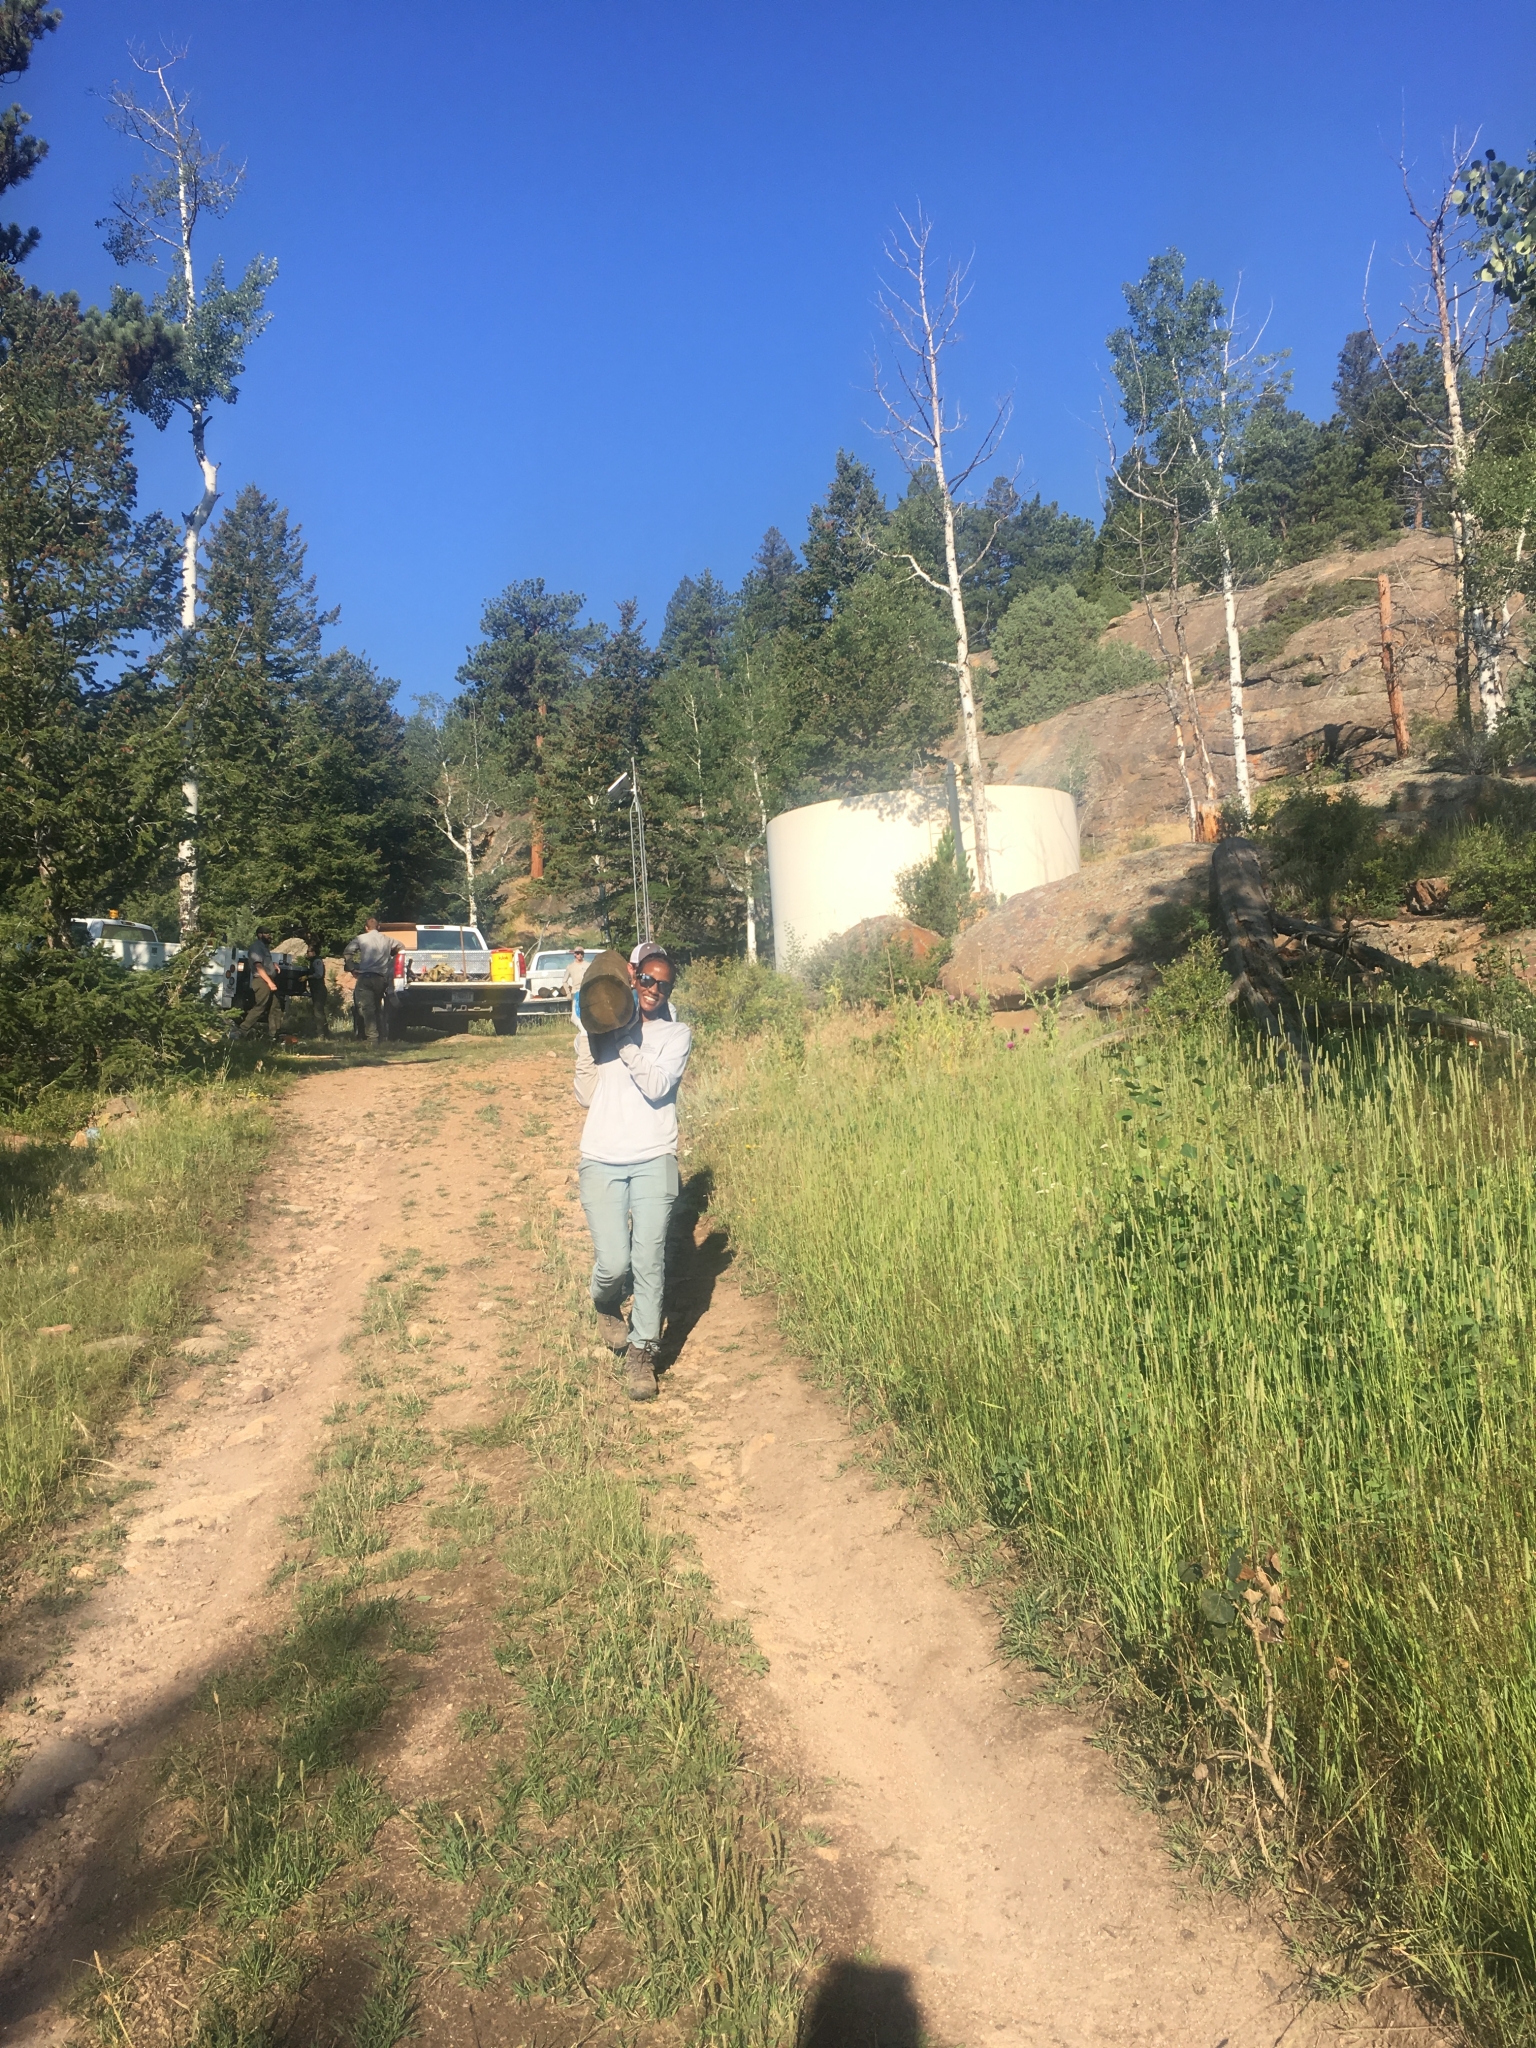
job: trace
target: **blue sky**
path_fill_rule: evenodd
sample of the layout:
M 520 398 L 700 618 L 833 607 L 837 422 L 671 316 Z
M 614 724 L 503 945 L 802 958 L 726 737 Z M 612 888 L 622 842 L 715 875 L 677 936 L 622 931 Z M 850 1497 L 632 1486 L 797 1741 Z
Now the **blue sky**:
M 44 229 L 30 278 L 102 299 L 116 276 L 94 224 L 134 164 L 96 97 L 129 72 L 128 44 L 183 44 L 205 134 L 248 163 L 247 193 L 203 245 L 236 268 L 259 249 L 280 261 L 272 327 L 253 351 L 240 403 L 211 434 L 227 494 L 253 480 L 302 522 L 323 601 L 342 607 L 338 633 L 413 693 L 448 689 L 487 597 L 523 575 L 584 592 L 595 615 L 635 594 L 654 634 L 678 577 L 707 567 L 736 582 L 769 523 L 797 542 L 841 444 L 874 460 L 893 491 L 900 478 L 866 427 L 881 241 L 899 206 L 926 205 L 942 246 L 975 261 L 957 389 L 976 415 L 1010 389 L 1016 412 L 1000 465 L 1074 512 L 1097 510 L 1104 335 L 1120 316 L 1119 286 L 1170 242 L 1242 296 L 1293 358 L 1297 402 L 1325 414 L 1339 340 L 1359 319 L 1366 258 L 1376 245 L 1374 304 L 1387 314 L 1405 287 L 1400 145 L 1431 184 L 1459 127 L 1519 159 L 1536 138 L 1536 9 L 1497 0 L 1460 36 L 1430 0 L 1295 0 L 1285 8 L 1232 4 L 993 4 L 783 0 L 775 6 L 468 1 L 442 11 L 374 0 L 64 0 L 65 20 L 15 91 L 53 152 L 8 214 Z M 176 514 L 196 496 L 185 434 L 139 434 L 143 499 Z

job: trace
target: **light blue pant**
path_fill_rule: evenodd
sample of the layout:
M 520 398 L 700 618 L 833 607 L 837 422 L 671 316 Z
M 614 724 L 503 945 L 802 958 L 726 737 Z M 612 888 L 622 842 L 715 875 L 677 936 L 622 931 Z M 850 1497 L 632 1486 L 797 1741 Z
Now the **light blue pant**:
M 583 1160 L 579 1170 L 580 1195 L 594 1245 L 595 1259 L 591 1282 L 592 1301 L 600 1313 L 616 1314 L 632 1284 L 631 1341 L 636 1344 L 656 1344 L 661 1336 L 668 1225 L 680 1186 L 677 1158 L 669 1154 L 634 1165 L 613 1165 Z

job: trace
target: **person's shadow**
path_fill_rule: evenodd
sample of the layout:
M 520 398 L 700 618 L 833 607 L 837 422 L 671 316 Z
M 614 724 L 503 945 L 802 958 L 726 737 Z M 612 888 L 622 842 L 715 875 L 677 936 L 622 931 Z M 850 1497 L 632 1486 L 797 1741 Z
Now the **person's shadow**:
M 907 1971 L 898 1967 L 867 1964 L 844 1957 L 833 1961 L 822 1971 L 802 2016 L 796 2039 L 796 2048 L 921 2048 L 924 2038 L 921 2016 Z
M 701 1243 L 694 1238 L 698 1221 L 707 1211 L 713 1188 L 713 1175 L 707 1167 L 689 1176 L 679 1193 L 669 1232 L 666 1296 L 667 1311 L 662 1363 L 663 1369 L 681 1353 L 690 1334 L 709 1310 L 716 1282 L 733 1257 L 726 1231 L 712 1228 Z

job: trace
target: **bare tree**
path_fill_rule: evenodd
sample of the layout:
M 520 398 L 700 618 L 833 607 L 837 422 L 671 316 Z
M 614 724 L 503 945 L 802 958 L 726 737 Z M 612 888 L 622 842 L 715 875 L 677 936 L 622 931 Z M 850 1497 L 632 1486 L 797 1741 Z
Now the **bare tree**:
M 1502 332 L 1497 298 L 1477 273 L 1481 253 L 1473 249 L 1463 184 L 1475 145 L 1453 149 L 1452 169 L 1431 203 L 1416 196 L 1406 159 L 1398 164 L 1408 210 L 1424 241 L 1413 259 L 1423 281 L 1418 296 L 1403 309 L 1403 326 L 1429 344 L 1439 367 L 1444 415 L 1433 414 L 1396 374 L 1391 356 L 1370 328 L 1380 364 L 1422 437 L 1414 452 L 1437 458 L 1445 476 L 1452 533 L 1458 715 L 1470 728 L 1474 690 L 1484 732 L 1494 733 L 1504 716 L 1503 658 L 1508 644 L 1508 595 L 1525 546 L 1522 533 L 1509 575 L 1501 575 L 1501 550 L 1487 547 L 1469 491 L 1469 476 L 1478 443 L 1478 411 L 1468 405 L 1469 388 L 1490 370 Z
M 1231 539 L 1225 512 L 1238 436 L 1248 411 L 1249 381 L 1246 372 L 1254 351 L 1234 352 L 1236 295 L 1234 291 L 1232 319 L 1223 328 L 1217 370 L 1206 408 L 1212 424 L 1204 435 L 1192 434 L 1191 453 L 1205 462 L 1210 517 L 1217 541 L 1225 635 L 1228 655 L 1229 701 L 1238 802 L 1245 821 L 1252 816 L 1251 782 L 1247 751 L 1243 667 L 1235 601 L 1235 580 Z
M 486 744 L 479 712 L 448 709 L 439 697 L 418 698 L 418 718 L 411 723 L 419 735 L 417 750 L 429 775 L 428 788 L 434 826 L 460 856 L 469 924 L 480 925 L 480 895 L 506 864 L 506 855 L 495 843 L 506 809 L 506 797 L 491 749 Z
M 945 352 L 961 340 L 960 323 L 969 266 L 947 265 L 939 279 L 930 265 L 931 222 L 920 209 L 912 220 L 900 214 L 901 234 L 888 237 L 885 253 L 895 275 L 883 285 L 878 302 L 897 351 L 894 387 L 875 364 L 875 388 L 886 418 L 879 431 L 892 443 L 910 472 L 931 468 L 941 515 L 944 552 L 943 576 L 934 575 L 909 552 L 903 555 L 913 577 L 947 598 L 956 639 L 955 673 L 970 790 L 977 888 L 986 897 L 993 892 L 984 774 L 972 678 L 964 585 L 988 554 L 998 527 L 969 563 L 960 563 L 956 535 L 956 500 L 970 477 L 994 453 L 1011 414 L 1011 400 L 1000 401 L 990 427 L 965 461 L 955 458 L 950 445 L 966 424 L 961 411 L 946 409 L 942 372 Z
M 190 114 L 190 95 L 176 92 L 170 74 L 186 52 L 175 50 L 155 61 L 142 51 L 132 54 L 135 68 L 145 82 L 143 98 L 132 86 L 115 85 L 109 95 L 110 121 L 144 152 L 145 166 L 114 198 L 114 212 L 97 224 L 108 229 L 106 247 L 117 263 L 163 269 L 166 280 L 152 307 L 180 332 L 181 349 L 138 401 L 162 429 L 178 411 L 187 418 L 201 485 L 199 499 L 184 519 L 181 624 L 186 633 L 197 627 L 200 539 L 218 500 L 218 466 L 209 456 L 205 435 L 214 403 L 235 403 L 246 349 L 268 323 L 265 297 L 276 275 L 276 263 L 255 257 L 237 287 L 226 286 L 222 259 L 214 260 L 200 286 L 195 263 L 195 239 L 202 218 L 220 219 L 232 208 L 244 178 L 244 166 L 227 167 L 222 150 L 208 147 Z M 177 847 L 182 933 L 195 930 L 198 919 L 196 827 L 199 784 L 191 757 L 183 786 L 188 835 Z M 195 720 L 188 718 L 189 756 L 195 745 Z
M 1183 517 L 1179 488 L 1184 449 L 1179 444 L 1159 457 L 1155 428 L 1136 360 L 1130 359 L 1126 366 L 1132 381 L 1122 395 L 1126 417 L 1132 428 L 1131 447 L 1121 456 L 1105 421 L 1110 463 L 1109 537 L 1131 550 L 1137 596 L 1157 644 L 1192 840 L 1212 838 L 1219 809 L 1218 787 L 1203 730 L 1186 632 L 1188 600 L 1183 571 Z M 1205 789 L 1204 803 L 1197 800 L 1189 772 L 1186 723 L 1197 751 Z M 1165 616 L 1174 636 L 1170 647 Z

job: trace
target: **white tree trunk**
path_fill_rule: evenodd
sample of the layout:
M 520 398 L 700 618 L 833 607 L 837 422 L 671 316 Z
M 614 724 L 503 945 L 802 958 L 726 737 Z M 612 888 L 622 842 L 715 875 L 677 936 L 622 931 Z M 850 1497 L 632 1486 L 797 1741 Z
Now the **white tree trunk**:
M 203 438 L 205 419 L 200 409 L 195 413 L 192 432 L 195 455 L 202 475 L 203 490 L 198 504 L 188 516 L 183 539 L 181 621 L 182 630 L 188 634 L 196 628 L 199 587 L 199 540 L 217 501 L 218 467 L 207 457 Z M 197 847 L 195 835 L 199 795 L 195 764 L 189 766 L 183 788 L 187 833 L 178 846 L 178 895 L 182 938 L 187 940 L 196 932 L 200 915 Z M 195 747 L 196 722 L 194 715 L 188 717 L 186 745 L 191 758 Z
M 1149 597 L 1144 590 L 1143 602 L 1162 656 L 1166 697 L 1175 736 L 1178 770 L 1185 793 L 1192 841 L 1198 837 L 1198 807 L 1187 769 L 1187 754 L 1181 713 L 1173 678 L 1174 664 L 1166 646 L 1161 622 Z
M 979 733 L 969 655 L 968 631 L 955 537 L 954 506 L 943 471 L 942 435 L 935 435 L 934 463 L 943 512 L 946 570 L 948 592 L 957 649 L 955 665 L 961 712 L 961 719 L 969 782 L 977 887 L 982 896 L 991 897 L 993 890 L 984 772 L 979 743 Z
M 746 860 L 745 915 L 746 957 L 749 964 L 756 964 L 758 957 L 757 927 L 751 852 L 749 849 Z
M 1462 491 L 1471 451 L 1461 400 L 1459 374 L 1461 357 L 1451 309 L 1447 275 L 1448 256 L 1442 210 L 1430 226 L 1427 241 L 1443 387 L 1447 406 L 1448 448 L 1452 503 L 1453 552 L 1461 659 L 1469 693 L 1474 674 L 1484 728 L 1489 734 L 1497 729 L 1504 712 L 1503 691 L 1496 638 L 1476 589 L 1477 520 L 1466 505 Z
M 198 873 L 195 833 L 198 816 L 199 786 L 195 774 L 189 772 L 183 783 L 184 812 L 188 836 L 179 842 L 177 851 L 179 924 L 182 941 L 189 941 L 195 934 L 199 924 Z
M 1221 550 L 1223 611 L 1228 652 L 1230 701 L 1235 775 L 1239 806 L 1245 823 L 1252 817 L 1251 786 L 1246 742 L 1243 678 L 1240 639 L 1236 620 L 1235 589 L 1229 548 L 1223 540 Z

